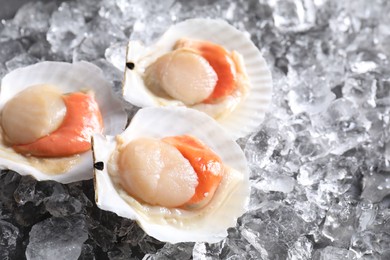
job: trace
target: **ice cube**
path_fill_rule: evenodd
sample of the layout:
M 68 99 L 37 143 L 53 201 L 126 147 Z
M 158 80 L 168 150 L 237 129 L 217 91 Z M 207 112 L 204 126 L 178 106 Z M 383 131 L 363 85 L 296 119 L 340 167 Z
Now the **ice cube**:
M 260 253 L 263 259 L 286 259 L 288 254 L 288 248 L 293 246 L 300 236 L 310 230 L 310 225 L 305 222 L 295 213 L 293 209 L 287 206 L 280 205 L 277 209 L 271 210 L 264 210 L 264 213 L 260 210 L 253 212 L 256 215 L 247 214 L 242 219 L 243 225 L 241 231 L 242 236 Z
M 85 18 L 82 12 L 77 8 L 75 8 L 76 2 L 63 2 L 58 9 L 58 10 L 53 13 L 50 20 L 50 27 L 47 33 L 47 39 L 51 45 L 51 49 L 55 52 L 62 54 L 68 59 L 70 59 L 72 50 L 81 43 L 84 38 L 84 34 L 87 30 Z
M 358 258 L 367 258 L 371 257 L 371 259 L 386 259 L 390 255 L 390 251 L 388 245 L 390 242 L 390 237 L 388 233 L 384 231 L 383 226 L 372 230 L 368 230 L 363 232 L 360 232 L 353 236 L 351 242 L 351 250 L 356 254 Z
M 316 15 L 316 10 L 314 4 L 312 0 L 290 0 L 286 1 L 278 0 L 274 2 L 274 12 L 273 16 L 276 27 L 285 32 L 302 32 L 311 29 L 315 25 Z
M 9 72 L 10 71 L 15 70 L 15 69 L 23 67 L 37 63 L 40 60 L 26 53 L 23 53 L 23 54 L 16 56 L 5 63 L 6 66 Z
M 376 107 L 375 99 L 376 93 L 377 86 L 376 88 L 377 83 L 376 79 L 371 75 L 367 74 L 359 75 L 350 77 L 346 80 L 344 85 L 342 89 L 343 96 L 347 99 L 353 102 L 357 105 Z
M 113 87 L 114 92 L 120 100 L 122 97 L 122 79 L 123 73 L 121 72 L 105 59 L 99 59 L 92 62 L 92 63 L 99 67 L 103 72 L 104 77 L 110 82 L 111 82 L 111 86 Z M 132 105 L 128 104 L 124 104 L 129 107 Z
M 19 234 L 19 229 L 10 223 L 0 219 L 0 258 L 3 259 L 14 259 L 16 253 L 15 251 L 17 246 L 17 242 Z
M 108 252 L 107 255 L 109 260 L 124 260 L 129 259 L 129 257 L 133 255 L 132 248 L 130 244 L 128 244 L 124 243 L 117 246 Z
M 20 8 L 18 10 L 13 20 L 16 25 L 22 28 L 23 35 L 32 35 L 48 31 L 50 18 L 52 13 L 56 7 L 56 5 L 54 2 L 44 3 L 40 1 L 36 2 L 28 2 Z
M 26 176 L 20 179 L 22 180 L 20 181 L 18 186 L 14 193 L 15 200 L 20 204 L 23 205 L 27 202 L 32 201 L 34 201 L 35 197 L 35 190 L 36 180 L 30 176 Z
M 10 60 L 16 56 L 23 54 L 25 51 L 23 45 L 17 40 L 9 40 L 7 41 L 1 42 L 0 55 L 0 63 L 4 63 Z
M 219 258 L 220 259 L 229 259 L 229 257 L 228 257 L 231 253 L 227 245 L 225 240 L 224 240 L 219 243 L 210 244 L 208 243 L 197 242 L 194 246 L 192 255 L 194 260 L 210 260 Z
M 347 250 L 349 249 L 335 247 L 331 246 L 327 246 L 327 247 L 315 251 L 313 258 L 313 260 L 326 260 L 330 259 L 335 260 L 344 260 L 346 259 L 351 260 L 356 260 L 357 258 L 355 254 L 351 251 Z
M 15 40 L 20 38 L 21 36 L 20 28 L 11 20 L 2 20 L 2 28 L 0 31 L 0 42 L 4 42 L 10 40 Z M 4 62 L 4 60 L 1 61 Z
M 50 218 L 36 224 L 32 228 L 29 234 L 29 243 L 26 250 L 26 258 L 29 260 L 37 259 L 42 260 L 46 259 L 50 260 L 55 259 L 61 260 L 76 259 L 80 256 L 82 245 L 87 240 L 88 236 L 86 222 L 82 216 L 71 216 L 69 217 L 63 217 L 59 218 L 55 217 Z
M 355 224 L 356 212 L 353 206 L 346 202 L 342 201 L 332 206 L 327 213 L 324 224 L 322 232 L 325 236 L 331 240 L 333 245 L 346 248 L 350 245 L 350 243 L 352 236 L 355 231 Z
M 339 155 L 350 149 L 356 147 L 361 143 L 367 140 L 368 138 L 367 132 L 371 125 L 371 123 L 360 112 L 353 104 L 351 101 L 341 98 L 332 102 L 324 113 L 316 115 L 312 117 L 313 127 L 316 134 L 320 136 L 326 137 L 327 141 L 324 145 L 328 146 L 331 153 Z
M 117 68 L 118 70 L 123 71 L 125 70 L 126 57 L 126 53 L 127 43 L 123 42 L 119 42 L 121 43 L 117 43 L 113 44 L 105 50 L 105 56 L 106 60 L 110 62 L 113 66 Z
M 293 247 L 290 248 L 288 252 L 288 259 L 293 260 L 309 260 L 312 258 L 313 244 L 311 241 L 306 238 L 307 237 L 302 236 L 294 243 Z
M 122 31 L 117 25 L 113 24 L 107 19 L 96 16 L 92 21 L 87 24 L 87 30 L 85 34 L 85 38 L 79 46 L 77 46 L 73 52 L 73 61 L 77 61 L 84 60 L 91 61 L 103 57 L 105 50 L 111 45 L 117 42 L 122 42 L 127 38 Z
M 81 254 L 80 255 L 78 258 L 78 260 L 88 260 L 95 259 L 94 247 L 86 242 L 82 246 Z
M 289 72 L 289 79 L 293 88 L 290 91 L 287 96 L 290 108 L 294 114 L 298 114 L 304 112 L 310 114 L 317 114 L 327 109 L 332 101 L 335 99 L 335 94 L 332 92 L 329 84 L 325 77 L 326 76 L 318 77 L 316 74 L 313 67 L 305 70 L 301 73 L 294 71 Z
M 184 243 L 172 244 L 168 243 L 163 246 L 155 255 L 147 255 L 143 258 L 146 260 L 159 259 L 177 259 L 190 260 L 192 255 L 192 252 L 194 244 L 192 243 Z
M 295 179 L 291 177 L 287 176 L 275 176 L 275 174 L 272 175 L 274 176 L 270 176 L 256 182 L 252 184 L 252 186 L 263 191 L 268 192 L 273 191 L 277 191 L 285 193 L 288 193 L 293 191 L 295 184 Z
M 46 210 L 53 216 L 56 217 L 62 217 L 66 216 L 80 213 L 82 211 L 83 207 L 82 203 L 78 200 L 77 199 L 66 194 L 53 194 L 53 195 L 45 199 L 44 202 Z
M 390 177 L 388 174 L 384 173 L 372 173 L 368 174 L 365 174 L 364 178 L 363 179 L 363 191 L 361 195 L 364 199 L 368 200 L 374 203 L 380 202 L 383 198 L 389 194 L 390 194 Z

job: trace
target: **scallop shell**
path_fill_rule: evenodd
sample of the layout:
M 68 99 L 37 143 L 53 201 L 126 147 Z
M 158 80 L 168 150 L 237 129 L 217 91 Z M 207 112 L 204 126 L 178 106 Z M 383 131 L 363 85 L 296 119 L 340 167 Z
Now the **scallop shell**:
M 242 32 L 222 20 L 202 19 L 197 19 L 192 19 L 181 22 L 169 28 L 153 46 L 145 47 L 139 42 L 135 41 L 130 41 L 128 45 L 126 61 L 135 65 L 133 69 L 125 68 L 125 74 L 123 84 L 123 91 L 124 99 L 133 104 L 140 107 L 159 106 L 159 104 L 146 87 L 143 81 L 143 75 L 145 68 L 163 54 L 171 51 L 176 41 L 181 38 L 189 38 L 210 41 L 221 45 L 230 51 L 236 51 L 242 55 L 251 86 L 249 90 L 249 94 L 230 115 L 218 121 L 235 139 L 245 136 L 258 128 L 264 118 L 267 109 L 271 101 L 272 87 L 272 80 L 271 73 L 265 61 L 260 52 L 250 39 Z
M 139 110 L 128 127 L 120 136 L 126 143 L 136 138 L 144 136 L 158 138 L 177 135 L 188 134 L 193 135 L 206 144 L 220 156 L 224 164 L 232 168 L 241 180 L 234 189 L 224 192 L 222 182 L 217 191 L 225 195 L 214 195 L 210 206 L 202 217 L 196 217 L 182 225 L 170 220 L 174 214 L 186 216 L 178 210 L 154 206 L 148 206 L 153 209 L 144 212 L 126 202 L 125 197 L 131 197 L 116 184 L 106 168 L 110 168 L 109 160 L 115 150 L 118 138 L 111 136 L 105 136 L 98 134 L 93 135 L 93 142 L 94 160 L 96 165 L 100 164 L 103 169 L 95 170 L 95 197 L 96 203 L 101 209 L 114 212 L 120 216 L 136 220 L 146 233 L 160 240 L 172 243 L 194 241 L 217 242 L 227 236 L 227 228 L 235 226 L 237 218 L 245 212 L 249 196 L 249 171 L 244 154 L 240 148 L 227 132 L 210 117 L 198 111 L 182 107 L 170 108 L 149 107 Z M 157 220 L 147 215 L 153 211 L 166 214 Z M 220 201 L 222 205 L 216 207 Z M 229 177 L 224 177 L 229 181 Z
M 73 92 L 88 88 L 94 90 L 95 94 L 95 98 L 99 106 L 102 115 L 104 126 L 104 134 L 116 134 L 122 132 L 126 126 L 127 120 L 127 115 L 120 100 L 116 98 L 112 92 L 111 86 L 105 79 L 102 71 L 93 64 L 86 62 L 67 63 L 63 62 L 43 62 L 14 70 L 6 75 L 1 82 L 0 105 L 0 112 L 7 101 L 13 98 L 16 94 L 30 86 L 41 84 L 52 84 L 58 87 L 64 93 Z M 63 183 L 68 183 L 81 180 L 89 179 L 93 178 L 92 155 L 91 151 L 81 154 L 76 165 L 73 165 L 69 171 L 61 174 L 49 174 L 44 172 L 32 164 L 23 156 L 18 154 L 8 147 L 0 146 L 0 169 L 12 169 L 22 175 L 31 175 L 38 180 L 54 180 Z

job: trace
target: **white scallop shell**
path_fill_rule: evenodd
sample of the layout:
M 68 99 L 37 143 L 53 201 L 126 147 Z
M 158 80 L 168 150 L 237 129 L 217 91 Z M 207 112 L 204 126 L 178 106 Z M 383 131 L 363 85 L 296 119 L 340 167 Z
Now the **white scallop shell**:
M 234 169 L 236 174 L 238 173 L 240 180 L 233 190 L 228 193 L 221 207 L 209 207 L 215 211 L 201 218 L 191 219 L 191 227 L 176 225 L 169 222 L 153 221 L 143 214 L 126 202 L 123 196 L 123 189 L 117 186 L 107 170 L 110 166 L 108 162 L 117 145 L 116 138 L 112 136 L 103 136 L 97 133 L 93 137 L 94 162 L 104 162 L 104 170 L 95 170 L 95 197 L 96 203 L 101 209 L 114 212 L 120 216 L 136 220 L 146 233 L 162 241 L 173 243 L 181 242 L 200 241 L 213 243 L 222 240 L 227 234 L 227 228 L 235 226 L 237 218 L 243 214 L 247 205 L 249 196 L 249 171 L 244 154 L 240 148 L 227 132 L 210 117 L 205 114 L 192 109 L 182 107 L 166 108 L 149 107 L 139 110 L 124 133 L 120 135 L 124 140 L 125 144 L 133 139 L 143 136 L 158 138 L 177 135 L 188 134 L 195 136 L 207 145 L 220 156 L 224 164 Z M 169 212 L 167 219 L 178 209 L 169 211 L 165 208 L 149 206 L 153 208 L 157 208 L 157 212 Z M 212 201 L 217 200 L 215 195 Z M 222 189 L 220 185 L 218 191 Z
M 64 93 L 79 91 L 81 89 L 92 89 L 95 93 L 95 98 L 99 106 L 102 115 L 104 126 L 104 134 L 117 134 L 123 131 L 127 122 L 127 115 L 120 100 L 115 97 L 113 93 L 110 85 L 105 78 L 101 69 L 90 63 L 81 61 L 76 63 L 54 62 L 42 62 L 22 68 L 17 69 L 7 74 L 1 81 L 0 104 L 0 112 L 8 100 L 12 99 L 15 95 L 30 86 L 41 84 L 52 84 L 58 87 Z M 30 164 L 28 160 L 23 156 L 16 153 L 10 148 L 0 147 L 0 169 L 12 169 L 22 175 L 31 175 L 38 180 L 54 180 L 63 183 L 68 183 L 93 178 L 92 153 L 91 151 L 81 154 L 81 160 L 67 172 L 60 174 L 47 174 Z
M 145 47 L 140 43 L 136 41 L 130 41 L 128 45 L 126 61 L 136 64 L 133 70 L 125 68 L 125 73 L 123 85 L 123 92 L 125 100 L 140 107 L 159 106 L 158 102 L 153 97 L 144 84 L 142 76 L 146 67 L 158 57 L 171 50 L 178 39 L 186 37 L 189 38 L 210 41 L 221 45 L 230 51 L 236 51 L 242 55 L 247 73 L 251 84 L 248 95 L 230 115 L 220 120 L 219 123 L 236 139 L 244 136 L 256 130 L 264 119 L 265 113 L 271 101 L 272 83 L 271 73 L 266 63 L 259 50 L 245 34 L 222 20 L 217 20 L 197 18 L 184 21 L 170 27 L 154 45 L 150 47 Z

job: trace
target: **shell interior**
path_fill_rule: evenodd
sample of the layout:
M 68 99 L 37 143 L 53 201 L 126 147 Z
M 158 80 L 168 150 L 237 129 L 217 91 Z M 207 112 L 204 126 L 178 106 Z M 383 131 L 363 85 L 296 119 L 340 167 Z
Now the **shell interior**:
M 146 137 L 162 138 L 168 136 L 187 134 L 195 136 L 207 145 L 220 156 L 224 164 L 234 169 L 234 174 L 239 174 L 240 182 L 223 200 L 220 204 L 216 202 L 208 209 L 203 217 L 190 218 L 190 222 L 176 223 L 178 219 L 173 216 L 189 216 L 175 209 L 169 209 L 151 206 L 148 215 L 126 202 L 123 195 L 124 191 L 116 183 L 108 171 L 111 165 L 110 158 L 115 150 L 118 138 L 111 136 L 105 137 L 96 133 L 93 137 L 94 162 L 103 162 L 105 166 L 103 170 L 95 170 L 95 189 L 96 203 L 101 209 L 112 211 L 123 217 L 135 219 L 148 234 L 162 241 L 173 243 L 191 241 L 217 242 L 226 237 L 228 227 L 235 226 L 236 221 L 245 211 L 249 195 L 249 172 L 244 154 L 240 148 L 231 138 L 229 134 L 210 117 L 193 109 L 181 108 L 145 108 L 138 111 L 125 131 L 119 136 L 126 143 L 138 137 Z M 164 214 L 161 218 L 157 219 L 150 216 L 159 214 Z M 198 213 L 189 213 L 192 217 Z
M 242 55 L 251 86 L 248 95 L 231 114 L 218 121 L 235 139 L 244 136 L 256 130 L 264 119 L 265 113 L 271 101 L 272 87 L 272 80 L 271 73 L 266 63 L 259 50 L 245 34 L 222 20 L 205 19 L 199 18 L 187 20 L 170 27 L 154 45 L 149 47 L 142 46 L 141 42 L 133 41 L 129 41 L 127 52 L 127 61 L 135 64 L 134 70 L 125 69 L 123 88 L 124 98 L 129 102 L 141 107 L 156 106 L 164 105 L 154 98 L 143 82 L 143 75 L 145 68 L 163 54 L 171 51 L 176 41 L 182 38 L 189 38 L 210 41 L 221 45 L 230 51 L 236 51 Z M 168 105 L 178 105 L 173 102 Z
M 118 134 L 125 128 L 127 121 L 127 115 L 120 100 L 115 97 L 111 89 L 110 85 L 105 79 L 102 71 L 93 64 L 86 62 L 67 63 L 63 62 L 43 62 L 15 70 L 7 74 L 1 81 L 0 111 L 8 100 L 12 99 L 16 94 L 28 87 L 39 84 L 51 84 L 56 86 L 64 93 L 74 92 L 87 89 L 93 90 L 102 115 L 104 126 L 104 134 Z M 35 166 L 23 156 L 18 154 L 8 147 L 0 146 L 0 168 L 13 170 L 23 175 L 31 175 L 38 180 L 53 180 L 65 183 L 93 178 L 92 161 L 92 153 L 88 152 L 81 154 L 74 163 L 70 170 L 62 174 L 52 174 L 46 173 Z

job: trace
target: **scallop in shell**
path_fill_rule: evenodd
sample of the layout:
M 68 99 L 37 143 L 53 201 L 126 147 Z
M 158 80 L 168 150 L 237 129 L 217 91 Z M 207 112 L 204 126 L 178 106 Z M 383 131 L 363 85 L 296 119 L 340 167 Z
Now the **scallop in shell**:
M 109 84 L 105 79 L 102 71 L 93 64 L 86 62 L 67 63 L 63 62 L 42 62 L 32 65 L 17 69 L 5 75 L 1 82 L 0 109 L 2 116 L 1 124 L 0 165 L 1 169 L 11 169 L 23 175 L 30 175 L 39 180 L 53 180 L 64 183 L 93 178 L 92 161 L 92 155 L 91 150 L 71 156 L 57 156 L 50 158 L 43 156 L 38 157 L 16 151 L 16 146 L 12 146 L 9 141 L 15 138 L 27 143 L 48 136 L 58 130 L 59 125 L 64 123 L 64 115 L 69 112 L 67 108 L 65 110 L 61 95 L 66 95 L 70 93 L 85 93 L 84 97 L 91 98 L 91 107 L 83 107 L 87 111 L 96 110 L 103 127 L 103 134 L 118 134 L 125 128 L 127 121 L 127 115 L 120 100 L 115 97 Z M 89 143 L 91 133 L 83 133 L 85 138 Z M 80 107 L 72 112 L 80 117 Z M 52 145 L 46 145 L 44 149 L 50 149 Z M 74 100 L 76 104 L 80 100 Z
M 93 147 L 95 166 L 95 197 L 96 203 L 101 209 L 114 212 L 120 216 L 136 220 L 146 233 L 160 240 L 172 243 L 194 241 L 217 242 L 226 237 L 228 228 L 236 225 L 236 219 L 245 212 L 249 196 L 249 172 L 244 154 L 240 148 L 227 132 L 210 117 L 196 110 L 182 107 L 166 108 L 154 107 L 140 109 L 123 133 L 117 136 L 105 136 L 98 134 L 93 135 Z M 192 174 L 193 170 L 188 168 L 181 155 L 159 141 L 184 135 L 191 136 L 211 149 L 221 160 L 225 168 L 223 175 L 212 197 L 205 203 L 199 203 L 194 206 L 179 206 L 191 196 L 191 187 L 199 185 L 201 181 L 200 175 L 194 179 Z M 149 194 L 141 194 L 135 191 L 136 195 L 129 194 L 125 180 L 130 175 L 135 173 L 127 172 L 123 173 L 121 167 L 122 153 L 130 156 L 124 148 L 135 146 L 133 156 L 144 162 L 132 161 L 127 164 L 128 170 L 139 171 L 143 174 L 133 178 L 133 185 L 142 186 L 142 193 L 156 193 L 148 198 Z M 163 176 L 155 177 L 156 172 L 148 172 L 148 168 L 159 167 L 164 163 L 170 171 Z M 151 178 L 145 182 L 138 181 L 146 176 Z M 144 152 L 145 148 L 150 147 L 148 154 Z M 170 206 L 161 206 L 167 202 Z M 205 199 L 209 194 L 203 194 Z M 160 193 L 162 187 L 165 191 Z M 164 158 L 169 153 L 169 158 Z
M 127 52 L 125 74 L 123 85 L 124 99 L 133 104 L 141 107 L 156 106 L 185 106 L 205 112 L 214 118 L 236 139 L 244 136 L 254 131 L 262 122 L 271 99 L 272 85 L 271 74 L 261 53 L 245 34 L 222 20 L 202 19 L 198 18 L 184 21 L 169 28 L 154 45 L 146 47 L 137 41 L 129 41 Z M 235 87 L 222 98 L 216 94 L 217 88 L 230 80 Z M 211 99 L 214 95 L 216 99 Z

